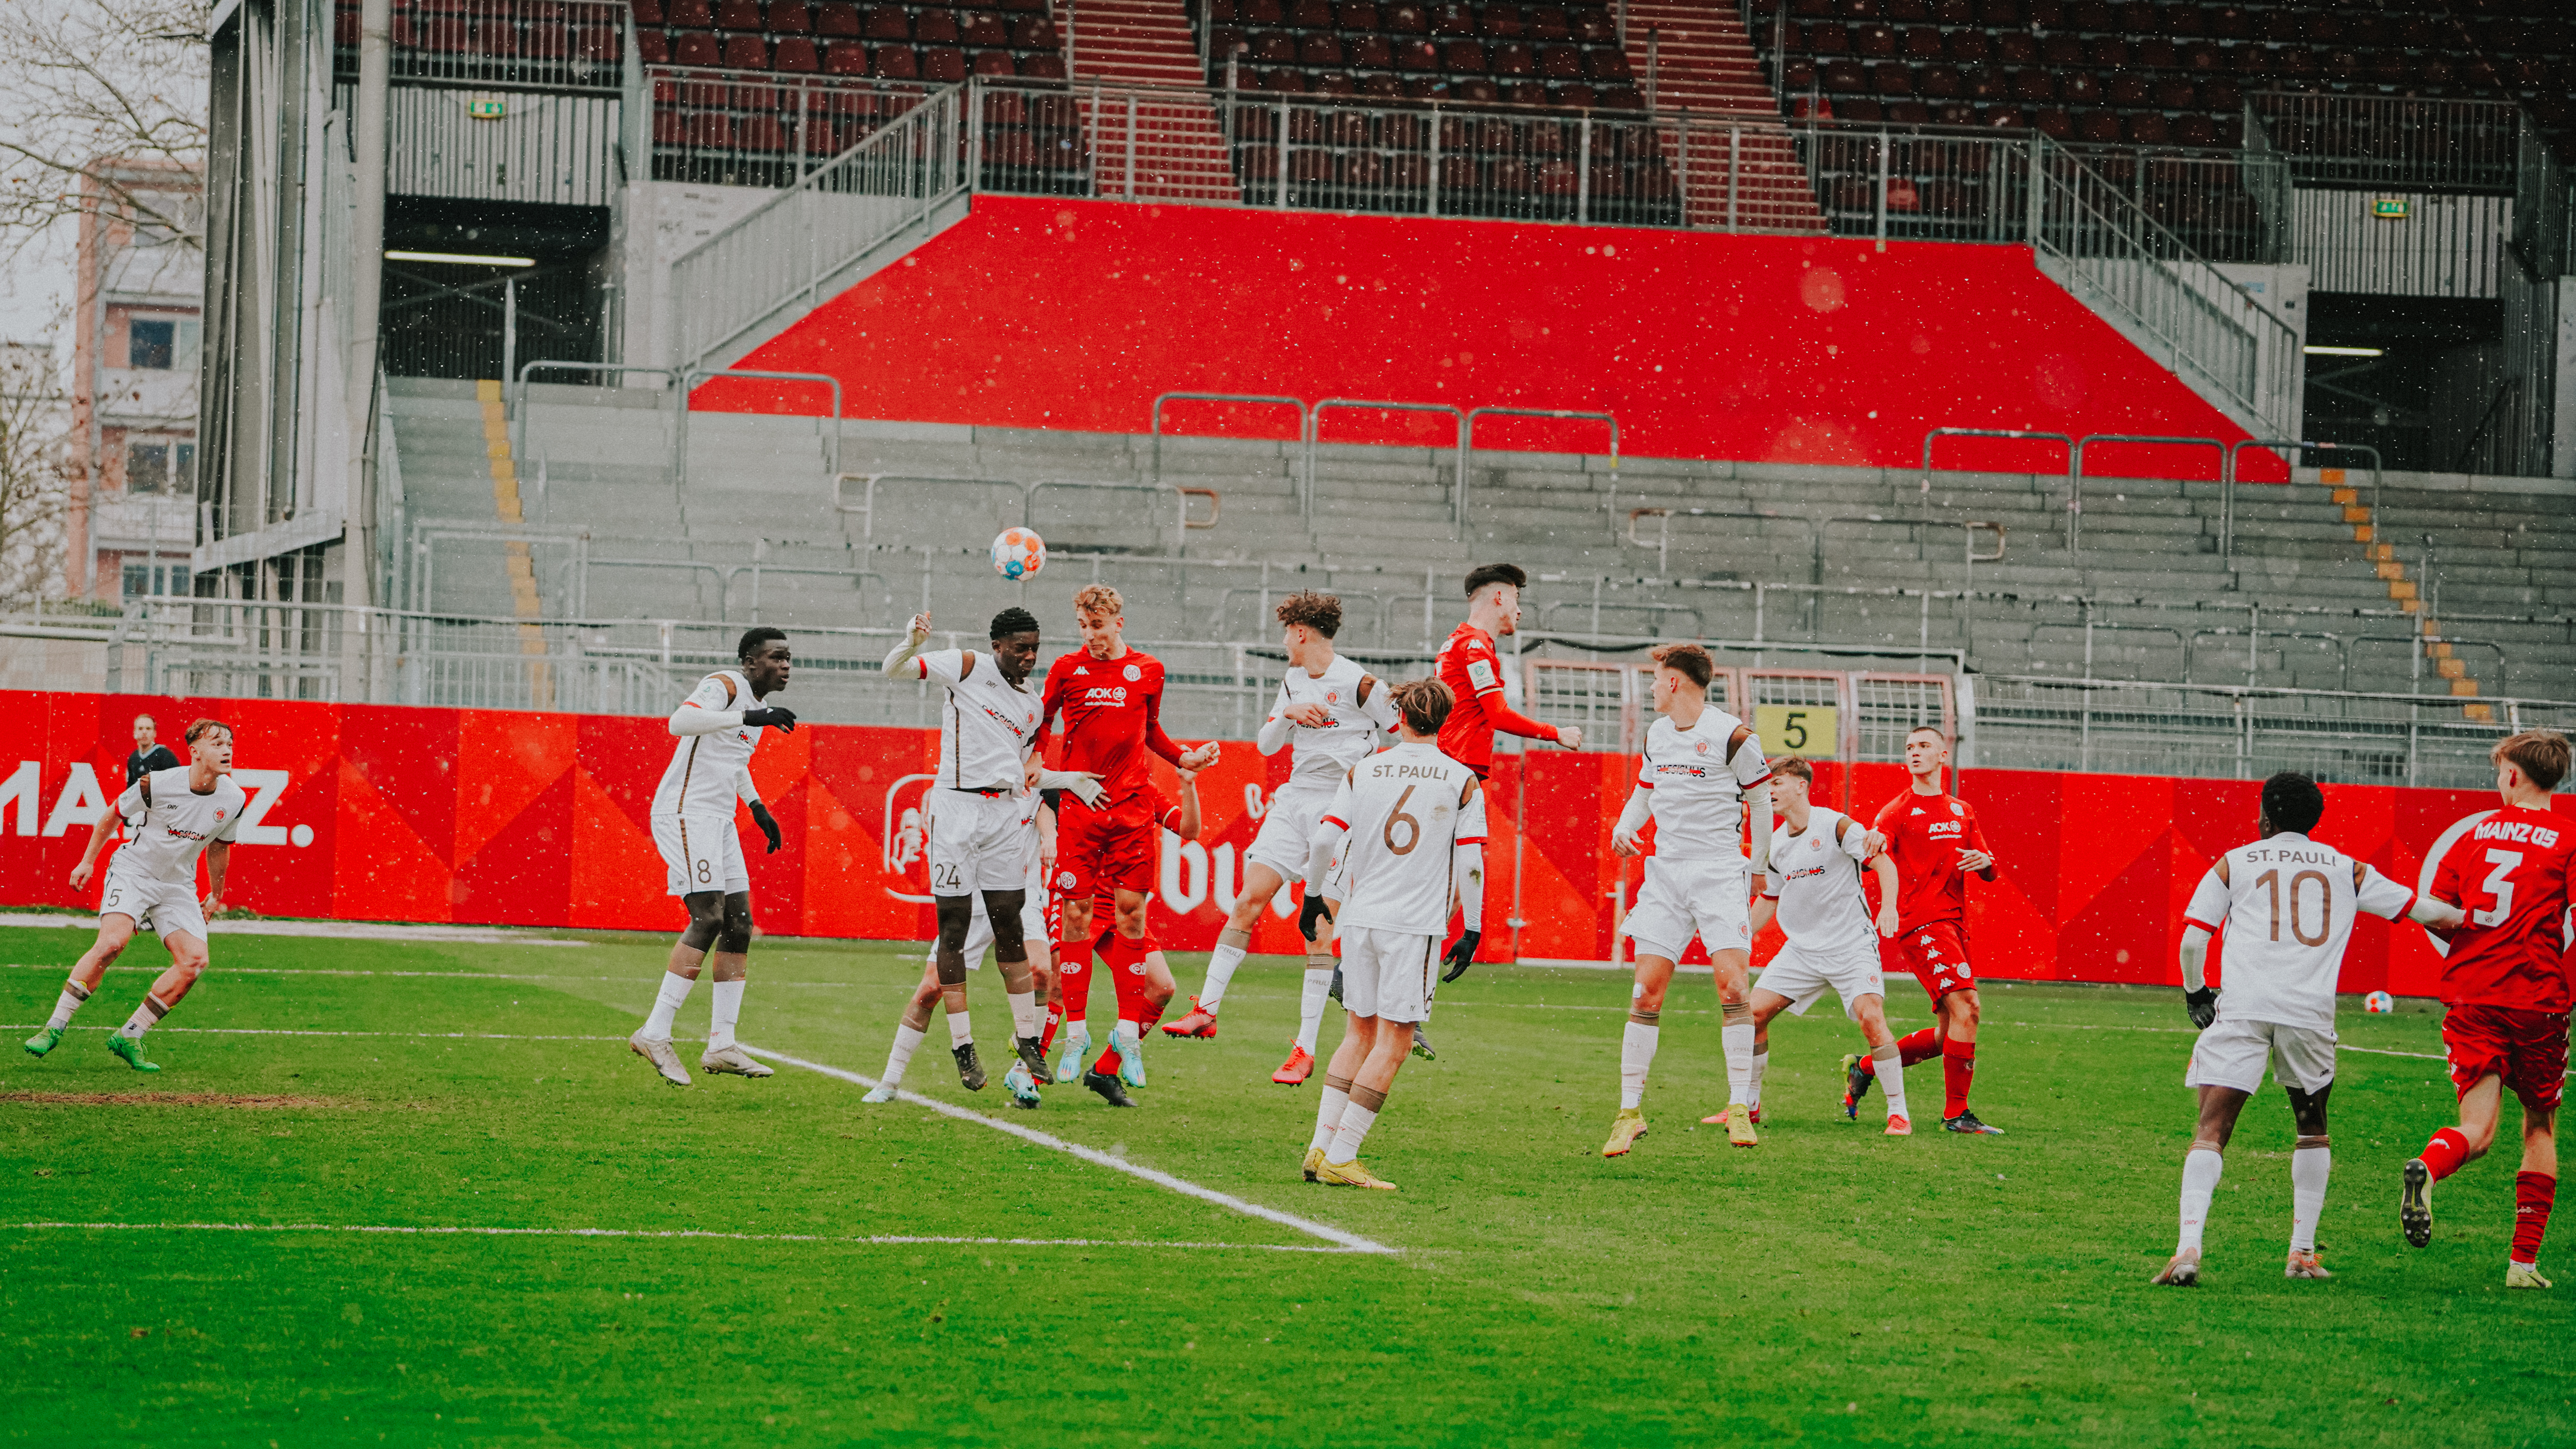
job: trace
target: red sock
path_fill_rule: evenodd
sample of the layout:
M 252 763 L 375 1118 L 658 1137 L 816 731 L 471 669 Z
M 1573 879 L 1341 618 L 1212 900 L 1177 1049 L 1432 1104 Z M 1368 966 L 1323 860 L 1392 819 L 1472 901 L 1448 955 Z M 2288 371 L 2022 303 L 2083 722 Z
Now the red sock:
M 1927 1027 L 1898 1039 L 1896 1044 L 1900 1052 L 1900 1065 L 1911 1066 L 1938 1053 L 1939 1048 L 1931 1028 Z M 1875 1059 L 1865 1054 L 1859 1067 L 1865 1075 L 1875 1077 Z
M 1139 942 L 1113 933 L 1106 936 L 1102 944 L 1102 965 L 1112 979 L 1117 1021 L 1138 1021 L 1143 1008 L 1143 977 L 1135 967 L 1141 965 L 1144 955 Z M 1116 1073 L 1123 1059 L 1111 1034 L 1109 1046 L 1092 1069 L 1105 1075 Z
M 1056 1035 L 1063 1020 L 1063 1012 L 1060 1005 L 1049 1007 L 1046 1012 L 1044 1025 L 1041 1036 L 1041 1056 L 1051 1050 Z
M 1945 1091 L 1944 1118 L 1958 1116 L 1965 1111 L 1974 1068 L 1975 1046 L 1974 1042 L 1951 1039 L 1942 1044 Z
M 1062 1019 L 1077 1023 L 1085 1020 L 1093 957 L 1092 944 L 1087 940 L 1066 940 L 1057 942 L 1057 951 Z
M 2512 1261 L 2536 1265 L 2538 1249 L 2544 1237 L 2554 1200 L 2556 1178 L 2552 1175 L 2523 1171 L 2516 1176 L 2517 1213 L 2511 1253 Z
M 2435 1182 L 2447 1178 L 2470 1159 L 2469 1140 L 2457 1128 L 2447 1127 L 2434 1133 L 2419 1156 L 2427 1165 Z

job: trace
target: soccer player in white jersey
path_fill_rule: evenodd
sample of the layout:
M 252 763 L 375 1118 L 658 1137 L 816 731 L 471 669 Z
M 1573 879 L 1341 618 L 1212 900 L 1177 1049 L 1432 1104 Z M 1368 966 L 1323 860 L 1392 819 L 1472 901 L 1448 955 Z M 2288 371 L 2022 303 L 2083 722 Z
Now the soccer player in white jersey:
M 1841 812 L 1812 804 L 1813 769 L 1805 760 L 1788 756 L 1774 763 L 1773 793 L 1781 827 L 1773 831 L 1771 863 L 1762 898 L 1753 905 L 1751 926 L 1756 935 L 1776 916 L 1786 939 L 1750 995 L 1756 1033 L 1749 1110 L 1759 1113 L 1769 1022 L 1782 1011 L 1801 1016 L 1830 987 L 1837 995 L 1877 1061 L 1887 1100 L 1887 1136 L 1910 1136 L 1911 1129 L 1895 1038 L 1886 1021 L 1878 940 L 1897 933 L 1900 880 L 1895 863 L 1866 825 Z M 1858 874 L 1865 867 L 1877 875 L 1881 902 L 1873 922 Z
M 2267 779 L 2261 790 L 2257 841 L 2227 851 L 2205 873 L 2186 910 L 2179 959 L 2189 1014 L 2200 1030 L 2184 1081 L 2198 1092 L 2198 1124 L 2183 1164 L 2177 1249 L 2154 1284 L 2193 1287 L 2199 1282 L 2204 1224 L 2222 1174 L 2223 1154 L 2244 1103 L 2260 1087 L 2267 1063 L 2287 1094 L 2297 1134 L 2291 1158 L 2293 1225 L 2284 1276 L 2294 1279 L 2326 1279 L 2313 1244 L 2331 1175 L 2327 1104 L 2336 1068 L 2335 997 L 2339 970 L 2358 911 L 2445 928 L 2459 924 L 2463 915 L 2306 836 L 2323 815 L 2323 793 L 2307 776 L 2284 771 Z M 2210 938 L 2224 932 L 2223 990 L 2206 985 L 2205 958 Z
M 744 632 L 738 644 L 737 667 L 708 675 L 671 716 L 668 728 L 679 740 L 651 805 L 652 834 L 667 870 L 667 893 L 682 898 L 691 922 L 673 946 L 647 1022 L 630 1039 L 629 1046 L 673 1086 L 688 1087 L 692 1082 L 671 1042 L 676 1016 L 712 951 L 714 970 L 710 1027 L 700 1066 L 704 1072 L 766 1078 L 774 1070 L 739 1050 L 735 1033 L 747 980 L 747 951 L 753 935 L 749 883 L 735 820 L 736 800 L 745 800 L 772 853 L 782 846 L 781 830 L 753 785 L 748 764 L 767 727 L 791 733 L 797 723 L 792 712 L 762 702 L 788 685 L 793 657 L 782 630 L 762 625 Z
M 1399 744 L 1354 765 L 1320 819 L 1309 850 L 1305 889 L 1309 900 L 1338 895 L 1326 905 L 1340 935 L 1348 1029 L 1326 1070 L 1316 1129 L 1302 1166 L 1307 1181 L 1392 1191 L 1395 1185 L 1373 1175 L 1357 1157 L 1412 1046 L 1413 1026 L 1426 1019 L 1436 988 L 1435 973 L 1445 961 L 1451 980 L 1472 961 L 1480 939 L 1486 818 L 1481 782 L 1470 768 L 1440 752 L 1438 734 L 1455 700 L 1447 685 L 1426 677 L 1397 686 L 1389 692 L 1399 716 Z M 1463 908 L 1467 930 L 1444 959 L 1440 949 L 1453 905 Z
M 1661 716 L 1648 730 L 1638 780 L 1612 834 L 1613 850 L 1624 857 L 1642 854 L 1641 832 L 1651 817 L 1657 833 L 1636 904 L 1625 918 L 1625 933 L 1637 943 L 1631 1013 L 1623 1041 L 1622 1070 L 1641 1084 L 1658 1042 L 1660 1009 L 1679 958 L 1697 933 L 1713 962 L 1722 1012 L 1721 1040 L 1728 1073 L 1729 1105 L 1722 1115 L 1732 1144 L 1750 1148 L 1758 1143 L 1752 1108 L 1756 1033 L 1749 1002 L 1751 881 L 1768 867 L 1772 818 L 1769 768 L 1753 729 L 1705 699 L 1715 666 L 1705 648 L 1682 642 L 1654 649 L 1653 705 Z M 1749 805 L 1751 858 L 1738 846 Z
M 161 1070 L 142 1055 L 143 1035 L 182 999 L 208 964 L 206 914 L 220 914 L 232 842 L 248 796 L 231 778 L 234 736 L 228 724 L 199 718 L 185 730 L 190 763 L 141 775 L 95 819 L 85 855 L 69 876 L 72 887 L 85 890 L 114 820 L 124 822 L 128 842 L 111 859 L 102 891 L 98 935 L 73 968 L 47 1025 L 24 1043 L 26 1052 L 42 1058 L 57 1045 L 75 1014 L 140 926 L 157 931 L 172 961 L 123 1026 L 109 1036 L 109 1049 L 139 1072 Z M 196 894 L 196 863 L 201 852 L 206 857 L 209 889 L 202 906 Z
M 1309 591 L 1293 594 L 1276 606 L 1288 667 L 1275 703 L 1256 735 L 1257 749 L 1266 756 L 1288 747 L 1292 753 L 1291 777 L 1273 793 L 1257 836 L 1246 852 L 1243 886 L 1208 964 L 1205 982 L 1191 1012 L 1162 1029 L 1172 1036 L 1214 1037 L 1221 998 L 1244 957 L 1261 914 L 1289 880 L 1302 879 L 1315 826 L 1351 767 L 1376 750 L 1379 731 L 1396 728 L 1388 689 L 1356 663 L 1336 655 L 1333 642 L 1341 622 L 1342 602 L 1333 595 Z M 1302 1084 L 1309 1076 L 1334 969 L 1321 899 L 1311 896 L 1299 919 L 1307 953 L 1298 1034 L 1272 1081 L 1287 1085 Z
M 1046 881 L 1054 855 L 1055 820 L 1042 792 L 1031 786 L 1019 797 L 1023 828 L 1035 837 L 1036 847 L 1030 853 L 1020 918 L 1022 941 L 1027 949 L 1031 1004 L 1042 1007 L 1051 987 L 1046 911 Z M 961 951 L 969 971 L 980 969 L 984 956 L 997 945 L 991 915 L 981 893 L 969 894 L 970 923 Z M 1040 1105 L 1039 1080 L 1017 1057 L 1003 1082 L 1016 1106 L 1034 1108 Z M 929 1001 L 942 996 L 936 972 L 940 945 L 935 939 L 926 952 L 924 978 L 915 995 L 926 1015 Z M 961 1011 L 947 1015 L 953 1049 L 972 1044 L 970 1013 Z M 1017 1003 L 1013 1007 L 1015 1030 L 1020 1024 Z
M 927 1034 L 931 1000 L 941 1000 L 952 1021 L 952 1054 L 964 1087 L 980 1091 L 987 1079 L 964 1021 L 967 1008 L 965 947 L 974 896 L 981 894 L 994 935 L 993 949 L 1013 1019 L 1017 1065 L 1011 1076 L 1015 1103 L 1036 1106 L 1035 1084 L 1047 1073 L 1041 1047 L 1042 1024 L 1023 926 L 1030 874 L 1040 850 L 1039 828 L 1028 807 L 1037 789 L 1099 790 L 1094 776 L 1033 770 L 1033 749 L 1041 719 L 1041 696 L 1025 686 L 1041 643 L 1038 620 L 1017 606 L 994 615 L 988 630 L 989 652 L 955 649 L 924 651 L 933 623 L 927 612 L 914 616 L 907 636 L 884 660 L 884 673 L 938 682 L 945 690 L 937 773 L 926 799 L 929 870 L 939 933 L 929 979 L 901 1015 L 883 1081 L 863 1099 L 876 1104 L 893 1100 L 912 1057 Z

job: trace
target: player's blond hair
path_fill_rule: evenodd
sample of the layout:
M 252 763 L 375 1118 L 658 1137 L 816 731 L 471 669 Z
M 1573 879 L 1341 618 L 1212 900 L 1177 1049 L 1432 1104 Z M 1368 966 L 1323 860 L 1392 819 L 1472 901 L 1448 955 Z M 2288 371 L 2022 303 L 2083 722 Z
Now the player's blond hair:
M 213 730 L 220 729 L 228 735 L 236 734 L 232 726 L 225 722 L 209 717 L 202 717 L 190 722 L 183 734 L 183 742 L 192 745 L 202 736 Z
M 2517 767 L 2530 783 L 2544 792 L 2552 790 L 2567 777 L 2571 761 L 2570 743 L 2564 735 L 2550 730 L 2528 730 L 2506 737 L 2493 747 L 2490 755 L 2491 763 L 2499 765 L 2510 763 Z
M 1671 668 L 1705 689 L 1714 678 L 1714 661 L 1705 648 L 1695 643 L 1683 642 L 1663 645 L 1650 651 L 1650 657 L 1657 666 Z
M 1078 614 L 1094 614 L 1109 617 L 1123 617 L 1123 598 L 1114 586 L 1094 583 L 1078 590 L 1073 601 Z
M 1289 596 L 1276 606 L 1274 614 L 1283 626 L 1307 626 L 1328 640 L 1335 637 L 1342 620 L 1342 604 L 1337 596 L 1316 591 L 1300 591 Z
M 1455 697 L 1451 688 L 1437 678 L 1423 677 L 1395 685 L 1389 698 L 1401 715 L 1406 726 L 1417 735 L 1433 736 L 1437 734 L 1454 707 Z
M 1792 776 L 1812 785 L 1814 777 L 1813 767 L 1804 759 L 1796 756 L 1783 756 L 1769 762 L 1769 770 L 1775 775 Z

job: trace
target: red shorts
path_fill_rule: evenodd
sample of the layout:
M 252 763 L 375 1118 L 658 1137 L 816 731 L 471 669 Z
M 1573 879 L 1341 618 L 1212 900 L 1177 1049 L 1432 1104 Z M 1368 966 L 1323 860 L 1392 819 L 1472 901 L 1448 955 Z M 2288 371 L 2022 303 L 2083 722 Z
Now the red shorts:
M 2463 1096 L 2487 1076 L 2496 1076 L 2528 1108 L 2556 1108 L 2561 1098 L 2569 1055 L 2570 1015 L 2476 1003 L 2451 1007 L 2442 1025 L 2442 1036 L 2456 1093 Z
M 1156 825 L 1148 818 L 1129 819 L 1118 811 L 1100 812 L 1084 806 L 1067 796 L 1060 808 L 1055 874 L 1049 885 L 1059 897 L 1087 900 L 1104 889 L 1144 892 L 1151 888 L 1157 857 Z
M 1916 977 L 1934 1003 L 1953 992 L 1974 987 L 1966 936 L 1962 922 L 1946 921 L 1906 927 L 1891 938 L 1881 938 L 1880 949 L 1885 971 L 1906 970 Z

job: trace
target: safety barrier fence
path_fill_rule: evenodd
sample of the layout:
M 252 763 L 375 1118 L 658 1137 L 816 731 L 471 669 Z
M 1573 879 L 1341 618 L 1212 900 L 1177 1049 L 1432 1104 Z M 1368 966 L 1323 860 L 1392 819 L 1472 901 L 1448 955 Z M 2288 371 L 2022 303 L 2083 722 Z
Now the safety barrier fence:
M 621 84 L 630 6 L 622 0 L 391 0 L 388 35 L 391 79 L 398 85 L 533 91 L 616 94 Z M 355 82 L 361 34 L 361 8 L 357 0 L 337 0 L 334 22 L 334 69 L 340 79 Z

